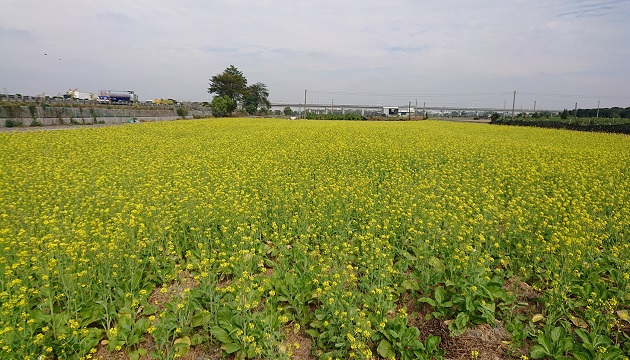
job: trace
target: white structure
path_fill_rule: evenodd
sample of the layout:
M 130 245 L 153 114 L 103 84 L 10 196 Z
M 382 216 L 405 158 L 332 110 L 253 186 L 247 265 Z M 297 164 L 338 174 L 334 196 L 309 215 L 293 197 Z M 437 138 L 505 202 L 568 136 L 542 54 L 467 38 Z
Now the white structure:
M 399 108 L 397 107 L 388 106 L 384 106 L 382 112 L 385 117 L 394 116 L 399 116 Z
M 393 116 L 406 117 L 411 116 L 415 116 L 415 108 L 404 107 L 384 106 L 382 112 L 383 116 L 388 117 Z
M 69 94 L 73 99 L 84 100 L 93 100 L 95 99 L 95 95 L 93 93 L 79 92 L 78 90 L 74 90 L 69 92 L 68 96 Z

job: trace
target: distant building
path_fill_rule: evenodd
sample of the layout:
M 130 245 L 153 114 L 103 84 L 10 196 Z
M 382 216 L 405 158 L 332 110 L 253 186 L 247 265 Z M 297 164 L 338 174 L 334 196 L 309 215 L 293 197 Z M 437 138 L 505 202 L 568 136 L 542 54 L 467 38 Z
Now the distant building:
M 383 109 L 382 113 L 384 117 L 396 116 L 400 117 L 415 116 L 415 108 L 403 107 L 402 108 L 391 106 L 385 106 L 381 109 Z
M 382 112 L 383 116 L 387 117 L 392 116 L 399 116 L 399 109 L 398 107 L 388 106 L 384 106 Z

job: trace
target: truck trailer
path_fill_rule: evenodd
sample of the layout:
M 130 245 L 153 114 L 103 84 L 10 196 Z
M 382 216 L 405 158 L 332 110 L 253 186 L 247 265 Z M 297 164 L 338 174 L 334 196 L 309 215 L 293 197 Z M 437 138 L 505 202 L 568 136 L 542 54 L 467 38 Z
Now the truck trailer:
M 102 103 L 116 103 L 121 104 L 121 103 L 125 104 L 137 102 L 138 98 L 134 91 L 127 91 L 105 90 L 99 90 L 97 100 Z

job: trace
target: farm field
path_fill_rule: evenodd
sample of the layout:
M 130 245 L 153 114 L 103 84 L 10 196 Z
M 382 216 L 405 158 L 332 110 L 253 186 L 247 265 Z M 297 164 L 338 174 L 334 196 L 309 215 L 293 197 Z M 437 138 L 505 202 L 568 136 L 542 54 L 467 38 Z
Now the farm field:
M 540 358 L 627 359 L 630 343 L 630 136 L 434 121 L 400 122 L 301 121 L 259 119 L 215 119 L 151 123 L 60 131 L 0 133 L 0 359 L 192 359 L 201 358 L 314 359 L 517 359 Z

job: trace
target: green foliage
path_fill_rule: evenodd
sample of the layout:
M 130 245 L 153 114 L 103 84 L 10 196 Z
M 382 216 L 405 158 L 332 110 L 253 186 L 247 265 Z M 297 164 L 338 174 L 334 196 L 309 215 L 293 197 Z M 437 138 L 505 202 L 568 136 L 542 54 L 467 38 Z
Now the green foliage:
M 577 360 L 593 360 L 598 359 L 607 360 L 624 359 L 624 352 L 619 347 L 614 345 L 610 337 L 592 332 L 588 332 L 581 328 L 575 329 L 575 334 L 579 337 L 580 341 L 575 343 L 572 354 Z
M 232 65 L 227 68 L 221 73 L 216 75 L 211 78 L 208 90 L 209 94 L 217 94 L 217 97 L 227 96 L 235 104 L 242 99 L 247 90 L 247 80 L 241 71 Z
M 293 115 L 294 112 L 293 111 L 291 108 L 292 107 L 286 106 L 283 111 L 284 115 L 288 116 Z
M 224 105 L 220 106 L 221 111 L 217 112 L 218 116 L 224 116 L 233 112 L 241 101 L 243 110 L 248 114 L 267 113 L 272 104 L 268 101 L 269 92 L 265 84 L 259 82 L 247 87 L 247 80 L 243 73 L 232 65 L 219 74 L 214 76 L 210 79 L 210 86 L 207 92 L 218 95 L 214 98 L 227 96 L 232 101 L 233 105 L 227 106 L 230 110 L 226 112 L 222 111 L 227 107 Z M 214 101 L 213 99 L 213 112 L 215 112 Z
M 456 336 L 462 334 L 469 324 L 476 325 L 486 323 L 494 325 L 497 312 L 508 310 L 508 306 L 512 304 L 515 299 L 502 288 L 503 281 L 499 278 L 489 280 L 481 276 L 477 276 L 470 280 L 456 283 L 448 281 L 445 287 L 441 285 L 435 288 L 433 298 L 424 297 L 419 299 L 420 302 L 429 304 L 435 310 L 427 316 L 439 319 L 448 318 L 448 326 L 452 335 Z
M 108 334 L 108 348 L 111 350 L 120 350 L 123 346 L 133 348 L 137 347 L 145 339 L 143 335 L 149 327 L 150 324 L 147 318 L 142 317 L 138 319 L 135 312 L 127 308 L 124 308 L 119 311 L 117 319 L 117 327 L 109 329 Z
M 177 115 L 181 117 L 181 118 L 185 118 L 188 114 L 189 112 L 187 108 L 182 107 L 178 107 L 176 110 Z
M 559 326 L 552 329 L 549 335 L 543 332 L 538 335 L 537 339 L 538 345 L 531 346 L 530 353 L 532 358 L 537 359 L 545 358 L 560 359 L 569 359 L 568 354 L 573 348 L 574 341 L 572 336 L 566 333 L 566 330 L 562 327 Z
M 37 113 L 36 115 L 37 106 L 35 105 L 29 105 L 28 107 L 31 117 L 35 122 Z
M 211 105 L 213 116 L 218 117 L 223 117 L 228 115 L 236 109 L 236 104 L 227 94 L 222 96 L 218 96 L 213 98 Z
M 9 128 L 16 127 L 21 127 L 24 125 L 22 120 L 12 119 L 6 119 L 5 122 L 5 127 Z
M 407 326 L 406 320 L 398 317 L 388 322 L 386 327 L 379 331 L 382 336 L 377 348 L 377 353 L 386 359 L 390 359 L 411 360 L 415 359 L 426 360 L 433 360 L 442 359 L 445 351 L 439 348 L 441 338 L 433 335 L 429 335 L 424 342 L 419 339 L 420 333 L 419 328 Z
M 18 104 L 8 103 L 2 104 L 2 108 L 6 114 L 6 116 L 10 119 L 16 119 L 21 117 L 21 106 Z
M 249 86 L 246 90 L 243 97 L 243 106 L 246 112 L 251 115 L 256 114 L 259 110 L 264 111 L 268 110 L 272 106 L 268 99 L 269 93 L 265 84 L 259 82 Z
M 93 120 L 93 124 L 95 124 L 97 123 L 97 119 L 96 110 L 94 108 L 90 108 L 89 111 L 90 114 Z

